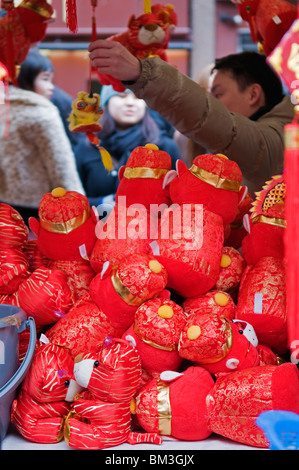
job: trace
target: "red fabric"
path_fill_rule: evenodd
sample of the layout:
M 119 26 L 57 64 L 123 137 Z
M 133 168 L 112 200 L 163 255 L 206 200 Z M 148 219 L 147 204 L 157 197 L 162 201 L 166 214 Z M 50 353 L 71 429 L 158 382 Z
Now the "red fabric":
M 32 44 L 41 41 L 45 35 L 47 26 L 46 21 L 51 17 L 53 10 L 51 6 L 44 0 L 32 0 L 30 3 L 25 1 L 0 19 L 0 62 L 4 63 L 8 69 L 10 77 L 15 84 L 16 76 L 15 66 L 21 64 L 26 58 L 29 50 Z M 42 7 L 43 11 L 47 10 L 47 16 L 40 14 L 37 7 Z M 24 9 L 25 3 L 27 7 Z
M 284 257 L 284 244 L 283 239 L 285 231 L 284 228 L 264 223 L 254 223 L 251 228 L 251 233 L 246 235 L 243 239 L 241 245 L 244 258 L 247 264 L 255 265 L 262 257 L 273 257 L 283 259 Z
M 282 354 L 286 352 L 287 344 L 287 328 L 286 293 L 285 266 L 283 260 L 269 257 L 261 258 L 255 266 L 248 266 L 244 272 L 239 291 L 238 303 L 236 309 L 236 318 L 244 320 L 248 322 L 253 326 L 260 341 L 279 353 Z M 259 309 L 255 314 L 256 293 L 262 295 L 262 314 Z
M 242 240 L 248 234 L 243 224 L 243 218 L 245 214 L 249 214 L 249 210 L 250 210 L 253 199 L 248 192 L 247 193 L 243 200 L 238 206 L 237 214 L 233 222 L 229 225 L 230 231 L 228 235 L 225 239 L 225 246 L 233 247 L 238 250 L 241 246 Z
M 229 320 L 234 318 L 235 314 L 235 305 L 233 300 L 229 294 L 221 292 L 217 290 L 211 290 L 205 294 L 192 298 L 185 299 L 183 304 L 183 308 L 187 315 L 197 314 L 211 313 L 216 314 Z M 226 296 L 228 303 L 225 305 L 221 305 L 217 304 L 215 300 L 215 296 L 217 293 L 223 294 Z
M 207 396 L 207 407 L 208 421 L 211 431 L 238 442 L 253 446 L 265 448 L 269 445 L 262 430 L 256 426 L 255 421 L 258 415 L 264 411 L 275 409 L 280 410 L 287 410 L 299 414 L 299 388 L 298 371 L 296 365 L 289 363 L 278 366 L 271 365 L 251 368 L 234 372 L 218 380 Z
M 67 351 L 63 348 L 50 344 L 39 346 L 36 351 L 30 368 L 24 380 L 21 391 L 13 407 L 12 414 L 12 421 L 19 433 L 28 440 L 40 443 L 55 443 L 64 436 L 60 432 L 63 422 L 63 418 L 68 413 L 69 405 L 64 401 L 73 372 L 73 362 Z
M 124 256 L 129 256 L 137 253 L 148 254 L 152 254 L 152 250 L 149 244 L 149 220 L 147 210 L 142 214 L 130 213 L 129 209 L 121 205 L 116 204 L 104 224 L 100 220 L 96 227 L 96 234 L 97 238 L 90 257 L 90 263 L 95 272 L 100 273 L 105 262 L 109 261 L 112 266 L 119 263 Z M 136 233 L 130 236 L 129 227 L 138 218 L 137 222 L 142 232 L 138 237 Z M 144 236 L 142 231 L 145 231 Z
M 32 272 L 36 269 L 42 267 L 49 267 L 50 260 L 43 255 L 40 251 L 37 245 L 37 239 L 33 239 L 31 240 L 27 240 L 23 247 L 23 250 L 27 257 L 28 258 L 29 266 L 30 271 Z
M 136 349 L 125 341 L 117 338 L 111 339 L 111 343 L 94 353 L 84 354 L 80 362 L 76 362 L 74 372 L 75 379 L 80 383 L 80 374 L 82 369 L 84 374 L 85 361 L 92 359 L 95 363 L 90 377 L 87 386 L 88 391 L 98 400 L 113 402 L 125 402 L 129 403 L 139 388 L 141 379 L 141 364 L 139 355 Z
M 232 247 L 224 246 L 223 249 L 222 255 L 228 256 L 230 260 L 230 264 L 225 267 L 220 267 L 220 271 L 218 279 L 215 285 L 215 288 L 229 293 L 234 291 L 235 288 L 240 284 L 241 278 L 246 266 L 246 263 L 243 256 L 239 251 Z
M 177 350 L 169 351 L 157 348 L 151 345 L 144 342 L 134 331 L 133 325 L 123 334 L 123 338 L 129 341 L 132 337 L 133 339 L 141 359 L 142 367 L 144 373 L 143 378 L 147 381 L 152 378 L 159 377 L 160 373 L 166 370 L 178 370 L 181 365 L 184 359 L 180 357 Z
M 54 344 L 65 345 L 73 359 L 80 353 L 96 352 L 104 343 L 107 336 L 118 336 L 118 332 L 113 328 L 107 319 L 106 315 L 89 299 L 80 301 L 72 307 L 65 317 L 61 318 L 48 330 L 46 334 L 49 340 Z
M 115 272 L 118 276 L 121 282 L 133 297 L 137 297 L 142 303 L 157 295 L 165 289 L 168 277 L 166 269 L 161 264 L 161 271 L 157 274 L 150 269 L 150 262 L 156 261 L 155 257 L 151 255 L 136 254 L 125 258 L 111 271 L 102 278 L 99 273 L 92 281 L 90 287 L 90 295 L 99 308 L 104 312 L 112 325 L 116 328 L 122 329 L 123 331 L 131 325 L 133 321 L 135 313 L 140 303 L 136 305 L 128 303 L 123 299 L 115 289 L 111 281 L 111 277 Z
M 119 174 L 120 180 L 115 199 L 117 204 L 120 196 L 125 197 L 125 205 L 128 207 L 133 204 L 142 204 L 149 211 L 157 211 L 156 205 L 164 204 L 169 205 L 171 204 L 168 187 L 163 188 L 163 182 L 165 175 L 158 178 L 127 178 L 124 174 L 125 168 L 145 168 L 171 170 L 171 158 L 167 152 L 156 149 L 152 149 L 144 147 L 136 147 L 132 152 L 127 162 L 125 167 L 124 166 Z
M 183 358 L 194 361 L 214 374 L 222 372 L 230 372 L 235 369 L 238 370 L 254 366 L 259 365 L 259 356 L 257 350 L 242 333 L 240 334 L 238 325 L 216 315 L 207 313 L 208 314 L 201 314 L 193 315 L 189 317 L 182 332 L 179 344 L 179 353 Z M 189 339 L 188 334 L 188 329 L 193 326 L 200 326 L 200 335 L 195 339 Z M 228 365 L 230 361 L 235 360 L 239 361 L 232 368 Z
M 230 223 L 236 218 L 240 196 L 238 192 L 217 188 L 206 182 L 201 180 L 189 171 L 187 167 L 183 161 L 177 160 L 178 170 L 178 177 L 170 182 L 170 196 L 173 203 L 184 204 L 193 203 L 202 204 L 208 210 L 222 217 L 224 226 Z M 196 157 L 193 163 L 201 168 L 221 177 L 227 178 L 237 182 L 241 182 L 242 176 L 237 164 L 226 159 L 213 155 L 208 154 Z
M 17 291 L 18 288 L 22 281 L 23 281 L 30 276 L 29 265 L 28 259 L 22 251 L 13 249 L 2 249 L 0 252 L 0 294 L 12 294 Z
M 128 439 L 131 429 L 131 420 L 130 407 L 128 403 L 115 403 L 103 402 L 99 400 L 78 400 L 74 402 L 71 415 L 67 418 L 65 428 L 65 437 L 69 446 L 78 449 L 82 449 L 94 450 L 112 447 L 122 444 Z M 73 418 L 74 412 L 76 413 Z
M 177 206 L 172 210 L 166 210 L 162 216 L 160 234 L 157 241 L 159 248 L 159 256 L 156 257 L 165 267 L 168 272 L 168 287 L 173 289 L 180 295 L 185 298 L 198 296 L 210 290 L 215 284 L 219 276 L 221 259 L 223 247 L 223 223 L 221 217 L 203 208 L 202 219 L 200 213 L 197 209 L 196 204 L 190 204 L 190 207 Z M 187 227 L 184 221 L 184 214 L 188 211 L 190 214 L 190 221 Z
M 20 307 L 26 312 L 27 316 L 32 316 L 35 320 L 37 329 L 40 330 L 42 327 L 53 324 L 66 314 L 72 305 L 74 301 L 72 293 L 68 285 L 66 276 L 61 270 L 53 270 L 43 267 L 36 269 L 19 287 L 18 292 Z
M 136 344 L 136 348 L 141 358 L 142 367 L 150 376 L 155 377 L 165 370 L 177 370 L 182 363 L 182 359 L 179 355 L 178 350 L 178 344 L 181 332 L 186 322 L 187 317 L 180 306 L 171 300 L 158 298 L 147 301 L 141 305 L 135 313 L 134 324 L 123 334 L 124 339 L 133 338 Z M 170 307 L 174 315 L 170 318 L 162 318 L 159 314 L 159 307 Z M 146 343 L 150 340 L 150 344 Z
M 208 438 L 211 433 L 208 424 L 206 410 L 206 397 L 208 393 L 213 386 L 214 382 L 210 374 L 204 369 L 200 367 L 190 367 L 176 380 L 170 384 L 170 398 L 172 414 L 172 421 L 171 425 L 172 431 L 172 436 L 178 439 L 185 440 L 202 440 Z
M 9 205 L 4 203 L 0 203 L 0 218 L 1 222 L 0 229 L 0 239 L 1 249 L 21 249 L 27 240 L 29 233 L 28 227 L 25 225 L 24 221 L 19 212 Z
M 185 440 L 202 440 L 208 438 L 211 432 L 207 424 L 207 418 L 205 401 L 209 390 L 213 387 L 214 382 L 211 376 L 206 370 L 199 367 L 189 367 L 183 374 L 172 382 L 168 383 L 162 381 L 158 379 L 153 379 L 140 390 L 136 397 L 136 411 L 139 423 L 148 432 L 159 432 L 159 427 L 158 390 L 157 386 L 169 387 L 169 393 L 171 412 L 171 436 L 178 439 Z
M 49 263 L 49 267 L 54 270 L 61 270 L 66 275 L 68 284 L 71 291 L 73 295 L 75 301 L 84 295 L 89 292 L 90 284 L 95 275 L 94 271 L 91 267 L 89 261 L 81 259 L 82 260 L 59 260 L 53 261 Z
M 297 16 L 297 10 L 295 6 L 284 0 L 272 0 L 270 5 L 267 0 L 247 0 L 237 5 L 239 13 L 245 21 L 249 22 L 253 42 L 260 41 L 263 47 L 263 52 L 267 55 L 276 47 L 282 37 L 287 31 Z M 281 21 L 274 21 L 273 18 L 277 16 Z

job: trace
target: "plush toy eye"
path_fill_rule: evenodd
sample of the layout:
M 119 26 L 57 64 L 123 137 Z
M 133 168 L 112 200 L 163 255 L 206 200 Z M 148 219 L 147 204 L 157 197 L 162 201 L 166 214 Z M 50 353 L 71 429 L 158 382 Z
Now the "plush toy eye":
M 239 333 L 242 334 L 243 334 L 243 330 L 239 330 Z
M 77 109 L 81 110 L 86 109 L 84 108 L 88 105 L 83 101 L 79 101 L 76 106 L 77 106 Z
M 95 361 L 94 363 L 94 367 L 98 367 L 99 365 L 99 361 Z
M 64 386 L 69 386 L 70 382 L 69 380 L 66 380 L 64 384 L 66 385 Z

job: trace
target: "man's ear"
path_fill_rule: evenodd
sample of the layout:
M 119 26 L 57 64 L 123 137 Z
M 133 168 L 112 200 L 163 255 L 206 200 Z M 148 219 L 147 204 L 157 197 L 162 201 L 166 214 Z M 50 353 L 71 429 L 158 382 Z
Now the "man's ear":
M 260 84 L 256 83 L 253 83 L 249 88 L 249 101 L 251 106 L 256 106 L 257 104 L 260 106 L 264 105 L 265 104 L 264 99 L 265 99 L 264 92 Z

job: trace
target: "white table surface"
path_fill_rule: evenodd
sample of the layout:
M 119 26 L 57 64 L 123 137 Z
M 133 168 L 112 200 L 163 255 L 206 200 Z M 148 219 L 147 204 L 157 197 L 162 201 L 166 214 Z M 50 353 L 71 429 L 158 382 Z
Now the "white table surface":
M 175 451 L 182 450 L 183 452 L 205 450 L 266 450 L 248 446 L 230 440 L 214 434 L 212 434 L 208 439 L 201 441 L 180 441 L 164 436 L 162 445 L 146 444 L 135 444 L 137 445 L 123 444 L 116 447 L 112 447 L 103 450 L 112 451 L 131 451 L 133 456 L 134 451 L 144 450 L 157 453 L 167 451 Z M 26 440 L 11 426 L 2 444 L 2 450 L 74 450 L 67 445 L 65 441 L 62 441 L 56 444 L 38 444 Z

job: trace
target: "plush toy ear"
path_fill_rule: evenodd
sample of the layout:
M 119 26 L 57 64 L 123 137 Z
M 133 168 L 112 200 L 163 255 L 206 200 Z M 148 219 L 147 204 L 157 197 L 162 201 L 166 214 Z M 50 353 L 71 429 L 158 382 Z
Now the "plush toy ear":
M 236 324 L 240 324 L 241 328 L 242 328 L 243 334 L 254 347 L 257 347 L 258 345 L 258 339 L 254 329 L 252 325 L 245 321 L 237 319 L 233 319 L 232 322 Z
M 241 203 L 245 198 L 248 192 L 248 190 L 247 186 L 242 186 L 239 192 L 239 204 L 241 204 Z
M 136 348 L 136 342 L 134 337 L 130 335 L 126 335 L 125 338 L 126 341 L 134 348 Z
M 247 186 L 242 186 L 239 192 L 239 204 L 243 201 L 248 193 L 248 189 Z
M 100 276 L 101 276 L 101 279 L 106 278 L 109 274 L 110 276 L 111 269 L 111 265 L 109 261 L 105 261 L 107 262 L 104 262 Z
M 150 243 L 150 246 L 152 250 L 153 255 L 155 256 L 159 256 L 160 254 L 160 248 L 157 242 L 157 240 L 156 242 L 155 240 Z
M 183 161 L 178 159 L 176 162 L 176 169 L 178 176 L 182 176 L 185 173 L 189 171 L 186 165 Z
M 133 23 L 135 20 L 135 16 L 133 13 L 129 19 L 127 27 L 130 29 L 132 27 Z
M 163 180 L 162 189 L 165 189 L 168 184 L 174 179 L 178 176 L 177 171 L 175 170 L 170 170 L 165 176 Z
M 170 15 L 167 11 L 163 10 L 159 12 L 157 16 L 158 16 L 158 17 L 165 25 L 169 24 L 170 20 Z
M 91 212 L 91 217 L 92 219 L 95 224 L 99 221 L 99 214 L 97 209 L 96 206 L 92 206 L 91 209 L 92 209 Z
M 30 217 L 28 221 L 29 225 L 30 228 L 33 233 L 37 236 L 38 236 L 40 224 L 38 220 L 36 218 L 32 217 Z
M 243 225 L 245 229 L 248 233 L 249 234 L 251 233 L 252 223 L 251 219 L 250 218 L 249 214 L 245 214 L 243 217 Z
M 236 369 L 239 364 L 239 360 L 236 358 L 231 358 L 226 361 L 226 367 L 231 370 L 232 370 Z
M 166 382 L 172 382 L 185 374 L 174 371 L 166 370 L 167 371 L 163 371 L 160 375 L 160 379 Z
M 125 166 L 121 166 L 119 169 L 118 174 L 119 182 L 122 178 L 126 167 Z

